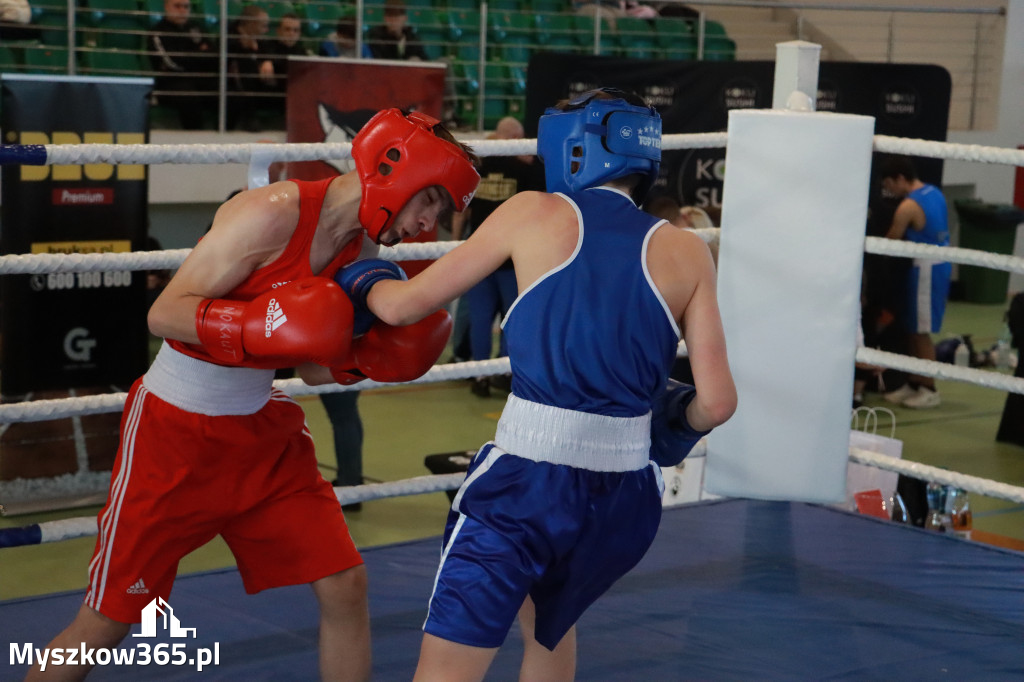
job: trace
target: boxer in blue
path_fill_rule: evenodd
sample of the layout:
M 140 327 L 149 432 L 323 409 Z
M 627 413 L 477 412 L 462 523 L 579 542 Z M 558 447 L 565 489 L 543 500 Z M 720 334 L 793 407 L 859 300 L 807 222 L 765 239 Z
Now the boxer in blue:
M 882 187 L 889 194 L 900 199 L 886 238 L 945 247 L 949 245 L 948 211 L 945 197 L 938 187 L 921 181 L 912 162 L 908 157 L 894 156 L 884 161 L 880 173 Z M 934 361 L 936 357 L 931 334 L 940 331 L 951 283 L 952 263 L 945 261 L 919 258 L 914 260 L 907 278 L 906 307 L 904 314 L 905 329 L 909 336 L 909 354 L 915 357 Z M 885 400 L 916 409 L 936 408 L 941 402 L 934 378 L 922 375 L 910 375 L 905 386 L 885 394 Z
M 388 324 L 406 324 L 439 308 L 512 258 L 519 295 L 503 322 L 512 368 L 512 389 L 493 440 L 479 450 L 454 501 L 445 532 L 441 561 L 429 606 L 416 680 L 481 680 L 518 613 L 525 645 L 521 679 L 571 679 L 575 672 L 575 623 L 586 608 L 640 560 L 653 540 L 660 520 L 662 485 L 659 464 L 677 464 L 703 434 L 732 416 L 737 401 L 717 305 L 714 265 L 708 248 L 696 235 L 640 211 L 636 206 L 656 179 L 660 162 L 661 121 L 656 111 L 634 96 L 608 89 L 591 91 L 549 110 L 540 120 L 537 149 L 544 163 L 548 192 L 523 192 L 504 202 L 463 244 L 405 283 L 391 263 L 364 261 L 340 273 L 342 287 Z M 681 337 L 685 338 L 697 386 L 675 384 L 667 379 Z

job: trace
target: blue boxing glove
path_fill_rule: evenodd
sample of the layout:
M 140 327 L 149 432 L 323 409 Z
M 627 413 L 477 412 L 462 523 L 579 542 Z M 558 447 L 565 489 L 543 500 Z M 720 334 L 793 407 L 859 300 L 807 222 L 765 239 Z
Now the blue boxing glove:
M 377 319 L 367 306 L 367 298 L 372 287 L 379 281 L 387 279 L 406 281 L 407 277 L 404 271 L 395 263 L 381 259 L 367 259 L 355 262 L 340 269 L 335 276 L 335 281 L 349 297 L 354 308 L 353 329 L 353 336 L 359 336 L 366 333 Z
M 669 379 L 666 388 L 653 402 L 652 409 L 650 459 L 662 467 L 670 467 L 678 465 L 689 453 L 697 442 L 711 431 L 698 431 L 691 426 L 686 417 L 686 408 L 696 397 L 696 388 L 691 385 Z

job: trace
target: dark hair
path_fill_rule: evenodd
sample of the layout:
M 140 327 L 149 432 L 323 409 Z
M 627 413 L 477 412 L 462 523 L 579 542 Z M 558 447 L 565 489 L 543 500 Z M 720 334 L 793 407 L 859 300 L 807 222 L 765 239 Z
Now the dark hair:
M 643 208 L 646 212 L 656 217 L 671 220 L 676 219 L 680 215 L 681 205 L 674 197 L 666 194 L 660 194 L 648 200 Z
M 621 99 L 634 106 L 647 107 L 647 102 L 640 96 L 634 92 L 611 87 L 603 87 L 586 91 L 570 98 L 560 100 L 554 107 L 560 110 L 569 111 L 584 107 L 586 103 L 594 99 L 605 100 Z
M 356 37 L 356 24 L 354 18 L 350 17 L 343 17 L 338 20 L 335 29 L 336 34 L 340 37 L 346 37 L 354 40 Z
M 435 136 L 444 140 L 460 148 L 469 158 L 474 167 L 480 168 L 480 159 L 475 153 L 471 147 L 457 140 L 451 132 L 447 129 L 443 123 L 439 123 L 431 129 Z
M 884 179 L 894 179 L 901 175 L 909 181 L 913 181 L 917 179 L 917 173 L 914 165 L 910 158 L 906 156 L 890 156 L 884 160 L 880 168 L 879 178 Z
M 402 0 L 386 0 L 384 7 L 384 15 L 403 15 L 407 14 L 405 5 Z

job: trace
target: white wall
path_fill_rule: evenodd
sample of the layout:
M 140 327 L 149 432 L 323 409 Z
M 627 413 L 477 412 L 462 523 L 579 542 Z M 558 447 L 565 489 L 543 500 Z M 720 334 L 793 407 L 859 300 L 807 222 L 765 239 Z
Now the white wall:
M 949 141 L 958 143 L 1013 148 L 1024 144 L 1024 0 L 1008 0 L 1001 92 L 997 127 L 994 131 L 976 132 L 950 132 Z M 955 161 L 947 161 L 944 166 L 943 184 L 974 184 L 978 198 L 995 203 L 1012 203 L 1015 168 L 1011 166 Z

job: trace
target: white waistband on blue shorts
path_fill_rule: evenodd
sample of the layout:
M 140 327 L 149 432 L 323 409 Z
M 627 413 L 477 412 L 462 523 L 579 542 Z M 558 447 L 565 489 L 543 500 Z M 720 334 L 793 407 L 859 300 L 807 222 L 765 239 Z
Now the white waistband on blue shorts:
M 253 414 L 263 408 L 270 398 L 274 377 L 274 370 L 237 367 L 225 367 L 200 360 L 176 351 L 164 342 L 151 366 L 143 378 L 144 386 L 158 397 L 185 411 L 212 416 Z
M 582 412 L 535 403 L 510 394 L 498 424 L 494 440 L 495 445 L 511 454 L 533 460 L 565 465 L 596 471 L 631 471 L 641 469 L 649 465 L 651 413 L 637 417 L 615 417 Z

